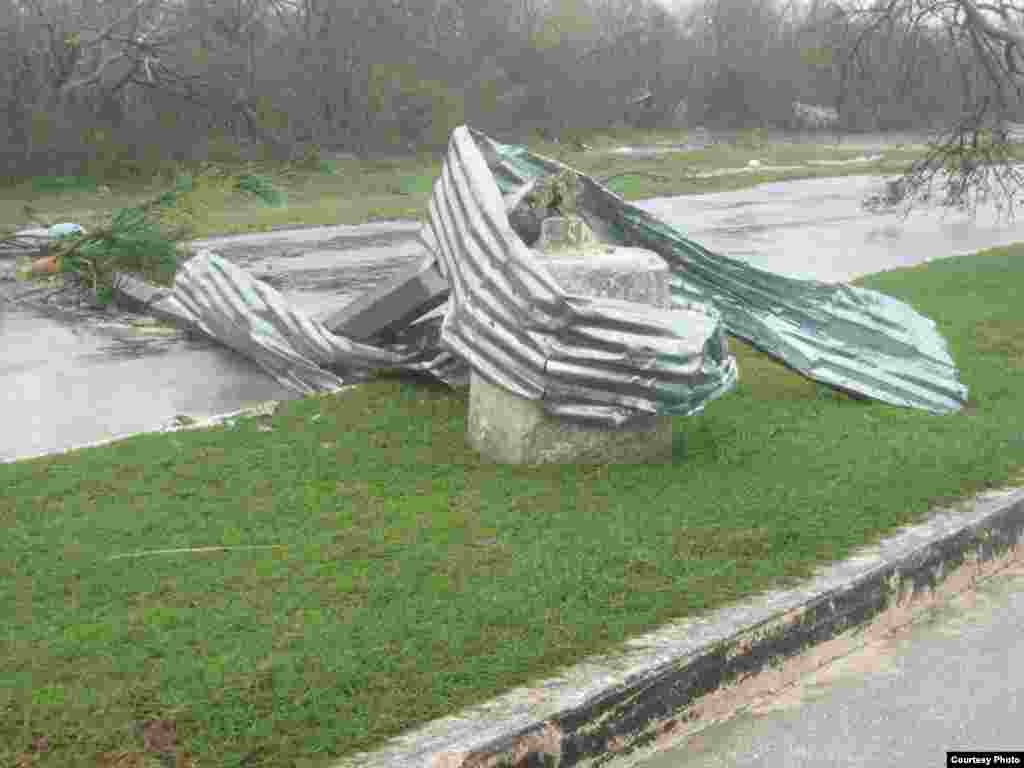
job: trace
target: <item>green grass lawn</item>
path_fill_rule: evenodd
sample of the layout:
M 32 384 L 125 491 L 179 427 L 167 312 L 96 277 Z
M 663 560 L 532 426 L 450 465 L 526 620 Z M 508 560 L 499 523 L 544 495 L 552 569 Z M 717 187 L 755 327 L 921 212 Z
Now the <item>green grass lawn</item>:
M 337 395 L 284 403 L 276 414 L 207 430 L 143 436 L 67 455 L 0 465 L 0 617 L 0 765 L 141 765 L 159 751 L 177 754 L 178 766 L 325 766 L 338 756 L 378 745 L 391 735 L 547 674 L 674 618 L 692 615 L 791 581 L 923 515 L 931 507 L 991 486 L 1024 481 L 1024 318 L 1024 245 L 870 277 L 861 282 L 900 297 L 937 321 L 972 393 L 966 410 L 945 417 L 848 399 L 802 379 L 737 341 L 741 384 L 697 417 L 676 419 L 673 461 L 658 465 L 513 467 L 482 464 L 465 445 L 466 397 L 422 382 L 383 380 Z M 117 557 L 142 551 L 217 545 L 239 549 Z
M 238 194 L 205 209 L 194 233 L 195 237 L 270 230 L 287 227 L 360 223 L 375 220 L 423 218 L 432 187 L 440 169 L 441 154 L 372 161 L 345 160 L 325 161 L 321 169 L 256 165 L 252 171 L 270 177 L 286 196 L 286 205 L 268 207 L 255 199 Z M 633 171 L 635 175 L 619 176 L 608 185 L 629 200 L 742 188 L 764 182 L 818 176 L 900 173 L 919 153 L 897 147 L 885 152 L 880 162 L 846 166 L 807 166 L 796 170 L 764 171 L 706 179 L 694 177 L 701 172 L 724 168 L 743 168 L 754 158 L 768 165 L 801 165 L 813 160 L 845 160 L 868 153 L 829 145 L 762 144 L 755 140 L 645 158 L 610 154 L 600 151 L 623 144 L 635 145 L 683 141 L 685 133 L 643 133 L 635 131 L 591 138 L 595 151 L 579 152 L 551 143 L 527 141 L 533 150 L 558 158 L 581 171 L 601 179 Z M 27 203 L 45 222 L 74 221 L 91 229 L 108 220 L 115 208 L 136 205 L 167 189 L 172 179 L 162 177 L 131 181 L 98 179 L 90 177 L 38 177 L 0 188 L 0 232 L 29 224 L 24 209 Z

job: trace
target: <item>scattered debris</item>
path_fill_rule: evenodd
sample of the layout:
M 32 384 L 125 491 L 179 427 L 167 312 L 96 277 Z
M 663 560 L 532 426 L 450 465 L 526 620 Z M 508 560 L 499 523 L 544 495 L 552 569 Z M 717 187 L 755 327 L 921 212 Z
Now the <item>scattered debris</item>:
M 177 729 L 175 720 L 165 719 L 146 721 L 142 726 L 143 747 L 148 753 L 164 754 L 173 752 L 177 745 Z
M 381 372 L 425 373 L 453 386 L 466 385 L 470 368 L 524 397 L 540 400 L 549 413 L 617 425 L 639 413 L 692 413 L 728 390 L 736 380 L 735 362 L 726 349 L 723 330 L 742 337 L 801 374 L 841 390 L 887 402 L 941 413 L 959 410 L 968 395 L 936 325 L 893 298 L 857 287 L 791 279 L 706 250 L 652 215 L 628 203 L 591 178 L 559 162 L 461 126 L 454 133 L 420 238 L 425 256 L 417 266 L 322 323 L 298 312 L 273 288 L 212 252 L 200 250 L 179 267 L 172 288 L 159 288 L 134 275 L 113 271 L 109 278 L 118 300 L 131 300 L 149 316 L 137 325 L 153 328 L 154 318 L 203 333 L 253 359 L 280 383 L 302 393 L 332 392 Z M 559 287 L 534 249 L 545 221 L 552 216 L 578 216 L 605 247 L 640 247 L 657 253 L 676 274 L 671 310 L 571 295 Z M 91 268 L 94 288 L 109 243 L 147 226 L 146 207 L 91 234 L 64 224 L 55 258 Z M 213 423 L 179 416 L 167 430 L 207 427 Z M 277 403 L 248 411 L 247 415 L 272 415 Z M 161 241 L 177 264 L 181 255 L 167 238 Z M 49 240 L 53 227 L 31 235 Z M 220 420 L 230 424 L 243 411 Z
M 182 554 L 190 554 L 214 552 L 271 549 L 285 548 L 285 544 L 273 544 L 269 545 L 249 545 L 227 546 L 212 546 L 188 548 L 179 548 L 143 551 L 116 555 L 107 558 L 108 560 L 131 559 L 152 556 Z
M 743 261 L 711 253 L 646 212 L 625 202 L 594 180 L 559 162 L 463 127 L 455 131 L 421 239 L 425 246 L 424 261 L 323 324 L 296 311 L 271 287 L 210 251 L 200 251 L 179 270 L 173 289 L 158 297 L 142 296 L 147 312 L 203 332 L 253 359 L 282 384 L 305 394 L 338 389 L 348 380 L 362 380 L 378 371 L 427 373 L 455 387 L 466 384 L 470 366 L 520 393 L 533 393 L 552 411 L 620 422 L 626 411 L 687 412 L 728 388 L 730 356 L 716 344 L 701 353 L 701 334 L 717 322 L 802 374 L 840 390 L 895 404 L 943 413 L 959 410 L 968 396 L 936 325 L 902 302 L 863 288 L 795 279 L 760 270 Z M 629 320 L 629 343 L 659 349 L 671 339 L 688 338 L 702 358 L 700 387 L 690 390 L 684 378 L 663 379 L 669 369 L 643 367 L 643 376 L 623 379 L 622 361 L 647 359 L 609 346 L 609 339 L 628 338 L 621 330 L 604 329 L 601 303 L 564 295 L 532 252 L 544 217 L 576 211 L 606 246 L 639 246 L 658 253 L 676 273 L 672 314 L 662 317 L 645 308 Z M 432 317 L 427 310 L 441 309 L 454 274 L 464 298 Z M 576 337 L 573 324 L 587 317 L 587 336 Z M 461 203 L 454 202 L 453 185 L 461 185 Z M 122 285 L 131 294 L 145 284 Z M 586 386 L 569 381 L 585 375 Z
M 246 411 L 247 415 L 256 416 L 271 416 L 275 414 L 280 405 L 280 401 L 274 400 L 268 400 Z
M 792 106 L 795 127 L 813 130 L 821 130 L 834 128 L 838 125 L 839 119 L 838 111 L 834 108 L 817 105 L 810 105 L 795 101 Z
M 645 247 L 661 255 L 677 274 L 673 295 L 678 305 L 709 305 L 721 312 L 727 331 L 748 341 L 797 372 L 836 389 L 896 405 L 943 413 L 957 412 L 967 400 L 967 388 L 959 381 L 956 367 L 936 324 L 903 302 L 877 292 L 850 285 L 796 279 L 759 269 L 744 261 L 712 253 L 647 212 L 625 201 L 582 174 L 577 174 L 586 190 L 580 197 L 584 217 L 605 242 Z M 537 178 L 564 171 L 565 165 L 517 146 L 500 144 L 480 133 L 471 130 L 503 195 L 507 197 Z
M 54 255 L 39 258 L 33 261 L 30 266 L 29 271 L 31 275 L 43 275 L 56 274 L 58 271 L 58 258 Z

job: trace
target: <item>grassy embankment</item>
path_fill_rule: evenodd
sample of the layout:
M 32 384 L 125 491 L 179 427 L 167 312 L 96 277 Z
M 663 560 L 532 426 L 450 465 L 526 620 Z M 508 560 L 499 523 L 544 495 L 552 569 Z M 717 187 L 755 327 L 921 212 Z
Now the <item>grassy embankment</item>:
M 766 145 L 756 133 L 744 134 L 733 143 L 690 152 L 671 153 L 649 158 L 606 153 L 615 146 L 681 142 L 684 133 L 641 133 L 634 131 L 589 138 L 593 151 L 572 151 L 565 145 L 528 141 L 532 149 L 560 159 L 580 170 L 600 178 L 616 177 L 608 185 L 629 200 L 740 188 L 767 181 L 818 176 L 900 172 L 917 154 L 914 150 L 897 148 L 886 151 L 878 162 L 842 166 L 807 165 L 809 161 L 849 159 L 871 153 L 827 145 Z M 323 158 L 290 167 L 248 164 L 243 171 L 268 177 L 285 194 L 285 205 L 269 207 L 249 195 L 233 194 L 213 204 L 207 201 L 195 222 L 194 237 L 304 226 L 360 223 L 373 220 L 421 218 L 439 168 L 440 154 L 372 161 Z M 75 221 L 89 228 L 107 222 L 115 209 L 136 205 L 168 189 L 176 173 L 190 169 L 176 169 L 150 178 L 129 180 L 82 177 L 29 179 L 0 189 L 0 231 L 26 225 L 25 205 L 29 205 L 44 222 Z M 790 170 L 748 169 L 749 160 L 759 160 L 765 165 L 802 165 Z M 730 167 L 743 172 L 714 178 L 699 178 L 696 174 Z
M 378 745 L 388 736 L 549 673 L 673 618 L 694 615 L 798 578 L 946 502 L 1000 484 L 1024 482 L 1024 328 L 1018 297 L 1024 292 L 1024 247 L 1018 246 L 865 278 L 862 282 L 908 301 L 939 324 L 972 394 L 968 408 L 956 415 L 938 416 L 848 399 L 809 382 L 735 341 L 741 372 L 739 388 L 696 417 L 677 419 L 672 463 L 630 466 L 509 467 L 481 464 L 465 444 L 466 396 L 422 383 L 380 381 L 334 396 L 284 403 L 276 414 L 209 430 L 138 436 L 104 448 L 0 466 L 0 615 L 7 618 L 0 640 L 0 765 L 137 766 L 160 755 L 178 766 L 327 766 L 333 757 Z M 239 548 L 121 557 L 142 551 L 212 546 Z

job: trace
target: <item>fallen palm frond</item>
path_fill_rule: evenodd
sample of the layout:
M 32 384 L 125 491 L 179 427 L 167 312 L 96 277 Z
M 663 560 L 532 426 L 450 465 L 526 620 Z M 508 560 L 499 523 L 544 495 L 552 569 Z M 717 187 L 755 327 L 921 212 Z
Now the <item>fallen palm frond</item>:
M 119 209 L 112 214 L 109 223 L 87 232 L 78 232 L 54 239 L 43 231 L 12 233 L 0 237 L 0 252 L 33 253 L 55 257 L 59 271 L 76 275 L 93 291 L 101 304 L 109 302 L 112 296 L 113 277 L 116 272 L 134 272 L 157 284 L 170 285 L 184 256 L 177 245 L 195 233 L 210 210 L 223 205 L 225 199 L 237 192 L 255 196 L 269 204 L 281 204 L 284 198 L 268 178 L 250 173 L 234 174 L 213 166 L 204 166 L 195 174 L 183 174 L 177 178 L 172 188 L 135 207 Z

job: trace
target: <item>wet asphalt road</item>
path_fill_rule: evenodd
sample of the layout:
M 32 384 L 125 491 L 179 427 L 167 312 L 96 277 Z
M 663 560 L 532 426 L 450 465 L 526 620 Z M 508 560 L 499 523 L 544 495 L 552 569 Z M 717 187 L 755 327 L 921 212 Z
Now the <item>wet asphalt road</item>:
M 0 461 L 22 458 L 164 426 L 179 414 L 201 418 L 253 405 L 264 400 L 296 397 L 235 353 L 206 341 L 190 340 L 180 333 L 132 327 L 124 314 L 64 313 L 12 301 L 13 284 L 0 277 Z M 899 214 L 875 215 L 861 209 L 862 196 L 882 185 L 877 177 L 848 177 L 767 184 L 742 191 L 646 201 L 641 204 L 713 251 L 740 257 L 774 271 L 824 280 L 843 280 L 867 273 L 1024 240 L 1024 215 L 1010 223 L 999 223 L 991 211 L 981 211 L 976 222 L 959 213 L 925 212 L 903 220 Z M 298 307 L 317 317 L 335 310 L 417 260 L 421 253 L 414 239 L 419 226 L 408 222 L 315 228 L 198 241 L 271 283 Z
M 860 200 L 881 187 L 878 177 L 856 176 L 764 184 L 740 191 L 644 201 L 638 205 L 681 230 L 684 234 L 712 251 L 743 259 L 758 267 L 793 276 L 828 281 L 845 281 L 883 270 L 917 265 L 930 260 L 968 253 L 1024 240 L 1024 212 L 1018 212 L 1015 221 L 1000 221 L 992 208 L 980 209 L 974 222 L 964 213 L 946 209 L 918 210 L 905 218 L 899 213 L 873 214 L 861 209 Z
M 1024 565 L 1017 564 L 935 611 L 928 618 L 825 667 L 731 721 L 709 728 L 670 750 L 629 764 L 642 768 L 904 768 L 939 768 L 947 765 L 946 751 L 1024 750 L 1024 653 L 1019 640 L 1024 632 Z M 625 762 L 611 762 L 608 768 L 624 768 Z
M 166 426 L 179 414 L 199 419 L 252 406 L 264 401 L 296 398 L 298 394 L 281 386 L 244 357 L 212 341 L 192 338 L 174 329 L 131 325 L 132 314 L 68 309 L 45 303 L 12 301 L 15 283 L 0 283 L 0 461 L 29 457 Z M 296 306 L 315 316 L 337 309 L 418 258 L 420 251 L 413 238 L 419 227 L 409 223 L 352 227 L 333 227 L 195 242 L 199 247 L 211 247 L 281 290 Z

